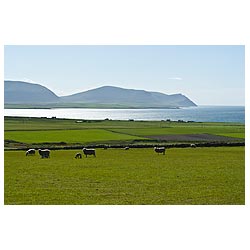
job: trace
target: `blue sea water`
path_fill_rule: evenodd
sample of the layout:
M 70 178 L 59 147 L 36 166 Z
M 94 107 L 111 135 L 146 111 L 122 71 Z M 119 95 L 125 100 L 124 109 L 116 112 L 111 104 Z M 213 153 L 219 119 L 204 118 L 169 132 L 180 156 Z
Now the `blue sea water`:
M 4 115 L 7 116 L 36 117 L 45 117 L 52 118 L 50 117 L 65 118 L 73 119 L 100 120 L 106 119 L 119 120 L 127 120 L 131 119 L 136 120 L 165 120 L 169 119 L 173 121 L 182 120 L 186 121 L 207 122 L 230 122 L 245 123 L 245 106 L 199 106 L 195 107 L 176 109 L 85 109 L 79 108 L 71 109 L 67 108 L 57 109 L 4 109 Z

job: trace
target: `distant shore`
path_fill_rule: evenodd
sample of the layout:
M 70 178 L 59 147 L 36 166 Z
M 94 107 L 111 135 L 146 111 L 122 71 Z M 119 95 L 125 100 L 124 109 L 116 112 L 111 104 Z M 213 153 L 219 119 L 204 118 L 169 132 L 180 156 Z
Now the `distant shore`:
M 203 106 L 179 108 L 121 108 L 123 107 L 115 108 L 108 107 L 96 108 L 91 108 L 87 107 L 83 108 L 79 107 L 75 108 L 66 107 L 68 108 L 56 107 L 58 108 L 44 107 L 41 108 L 37 107 L 32 108 L 25 106 L 18 106 L 18 108 L 13 107 L 4 109 L 4 116 L 33 117 L 44 117 L 51 118 L 53 117 L 60 118 L 92 120 L 103 120 L 107 119 L 112 120 L 118 120 L 155 121 L 184 121 L 207 122 L 228 122 L 245 123 L 245 106 Z
M 176 107 L 158 106 L 159 107 L 153 106 L 140 106 L 134 107 L 136 106 L 117 105 L 113 104 L 109 105 L 105 104 L 96 105 L 90 104 L 49 104 L 45 105 L 33 104 L 5 104 L 4 107 L 6 109 L 55 109 L 66 108 L 64 109 L 71 108 L 75 108 L 73 109 L 81 108 L 100 109 L 179 109 L 182 107 Z

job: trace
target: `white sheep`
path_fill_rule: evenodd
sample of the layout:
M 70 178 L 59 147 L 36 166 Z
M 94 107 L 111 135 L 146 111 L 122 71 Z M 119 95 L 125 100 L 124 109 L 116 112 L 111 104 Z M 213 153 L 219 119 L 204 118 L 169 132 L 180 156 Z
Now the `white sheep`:
M 83 148 L 82 150 L 86 157 L 89 155 L 94 155 L 96 158 L 95 149 L 91 149 Z
M 195 148 L 196 148 L 196 144 L 190 144 L 190 147 Z
M 166 151 L 165 147 L 154 147 L 154 151 L 159 154 L 159 153 L 163 153 L 164 156 L 165 154 L 165 149 Z
M 45 149 L 41 150 L 43 149 L 38 149 L 38 151 L 41 156 L 41 158 L 49 158 L 50 156 L 50 150 L 49 149 Z
M 127 146 L 123 149 L 128 150 L 129 150 L 129 147 Z
M 35 149 L 28 149 L 26 152 L 26 156 L 31 155 L 35 155 Z

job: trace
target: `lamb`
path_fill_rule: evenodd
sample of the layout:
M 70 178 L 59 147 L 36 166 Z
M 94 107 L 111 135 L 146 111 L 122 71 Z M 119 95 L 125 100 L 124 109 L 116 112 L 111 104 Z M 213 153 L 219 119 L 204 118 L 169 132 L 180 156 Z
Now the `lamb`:
M 86 157 L 88 156 L 86 155 L 94 155 L 96 158 L 95 149 L 91 149 L 83 148 L 82 150 Z
M 82 155 L 79 151 L 77 154 L 76 152 L 75 159 L 81 159 L 82 157 Z
M 38 149 L 38 151 L 41 156 L 41 158 L 50 158 L 50 150 L 49 149 L 45 149 L 41 150 L 43 149 Z
M 159 153 L 163 153 L 164 156 L 165 154 L 165 149 L 166 151 L 165 147 L 154 147 L 155 152 L 159 154 Z
M 31 155 L 35 155 L 35 149 L 28 149 L 26 152 L 26 156 Z
M 123 149 L 128 150 L 129 150 L 129 147 L 127 146 Z
M 196 148 L 196 144 L 190 144 L 190 147 L 195 148 Z

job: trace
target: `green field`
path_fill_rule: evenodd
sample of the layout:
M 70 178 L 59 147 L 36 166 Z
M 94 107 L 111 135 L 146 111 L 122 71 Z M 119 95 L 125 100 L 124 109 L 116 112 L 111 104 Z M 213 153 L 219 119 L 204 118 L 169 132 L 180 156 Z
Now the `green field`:
M 224 124 L 216 125 L 212 125 L 204 123 L 198 125 L 197 124 L 193 125 L 179 126 L 176 125 L 167 127 L 166 129 L 165 127 L 159 128 L 146 128 L 118 129 L 113 129 L 112 131 L 132 135 L 141 136 L 154 135 L 177 134 L 175 135 L 184 134 L 199 134 L 206 133 L 210 134 L 227 136 L 239 138 L 244 138 L 244 127 L 242 126 L 227 126 Z
M 4 125 L 5 131 L 5 148 L 18 148 L 20 143 L 25 143 L 27 147 L 34 145 L 53 144 L 58 143 L 71 144 L 90 144 L 107 143 L 111 145 L 117 143 L 124 144 L 128 143 L 133 144 L 148 143 L 154 141 L 150 136 L 161 135 L 199 134 L 220 135 L 228 137 L 237 138 L 241 141 L 244 141 L 245 135 L 245 128 L 244 124 L 230 123 L 198 123 L 194 122 L 188 123 L 161 121 L 115 121 L 109 120 L 95 121 L 81 120 L 59 119 L 33 118 L 25 118 L 5 117 L 5 121 Z
M 123 141 L 130 140 L 141 139 L 140 137 L 128 135 L 120 133 L 114 133 L 106 130 L 100 129 L 87 129 L 83 130 L 65 130 L 43 131 L 28 131 L 30 132 L 17 131 L 5 132 L 5 138 L 26 143 L 53 143 L 57 142 L 76 143 L 96 142 L 100 142 L 121 140 Z
M 173 148 L 167 150 L 166 155 L 158 155 L 151 149 L 131 149 L 127 151 L 120 149 L 97 149 L 97 157 L 91 157 L 80 159 L 73 159 L 77 150 L 64 150 L 52 151 L 50 159 L 41 159 L 38 155 L 25 157 L 25 151 L 5 151 L 5 173 L 4 180 L 5 204 L 134 204 L 245 204 L 245 184 L 244 147 L 213 147 L 211 148 L 193 148 L 181 149 Z
M 161 136 L 172 135 L 224 135 L 229 141 L 236 137 L 236 141 L 244 142 L 245 134 L 245 124 L 229 123 L 188 123 L 165 121 L 119 121 L 105 120 L 99 121 L 60 119 L 29 118 L 5 117 L 4 129 L 5 143 L 5 204 L 245 204 L 245 186 L 244 147 L 220 147 L 174 148 L 168 149 L 166 155 L 157 155 L 152 148 L 137 149 L 133 148 L 127 151 L 120 149 L 97 149 L 97 158 L 91 157 L 75 160 L 74 155 L 78 150 L 51 150 L 51 159 L 41 159 L 38 155 L 26 157 L 24 151 L 8 151 L 8 149 L 25 149 L 31 147 L 40 147 L 57 148 L 61 145 L 78 145 L 80 149 L 84 145 L 98 145 L 98 143 L 109 145 L 130 145 L 157 143 L 157 144 L 166 143 Z M 155 139 L 149 136 L 160 136 Z

